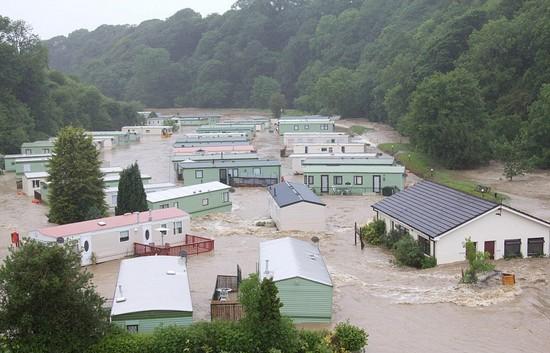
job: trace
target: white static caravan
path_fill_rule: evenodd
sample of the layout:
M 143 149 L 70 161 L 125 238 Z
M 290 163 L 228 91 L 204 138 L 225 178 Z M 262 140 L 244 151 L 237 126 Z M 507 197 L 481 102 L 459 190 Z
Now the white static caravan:
M 34 197 L 34 191 L 40 189 L 40 183 L 46 181 L 49 175 L 48 172 L 28 172 L 23 174 L 22 181 L 22 189 L 23 193 L 29 196 Z
M 108 205 L 109 209 L 114 210 L 117 204 L 118 190 L 118 185 L 113 187 L 108 187 L 104 189 L 105 195 L 105 201 Z M 144 184 L 143 186 L 146 194 L 152 193 L 154 192 L 166 190 L 176 187 L 176 185 L 172 183 L 158 183 L 154 184 Z
M 334 153 L 330 154 L 292 154 L 288 157 L 291 159 L 293 172 L 296 174 L 303 174 L 303 162 L 314 159 L 340 159 L 344 160 L 353 159 L 362 159 L 373 158 L 377 157 L 377 153 Z
M 338 132 L 320 132 L 310 133 L 300 132 L 298 133 L 285 133 L 282 137 L 283 145 L 287 151 L 293 151 L 295 144 L 328 144 L 326 143 L 335 144 L 345 144 L 350 142 L 350 137 L 346 133 Z
M 121 131 L 130 133 L 134 133 L 143 136 L 161 136 L 167 133 L 172 133 L 172 127 L 170 126 L 158 125 L 160 126 L 126 126 L 122 127 Z
M 293 145 L 293 154 L 321 154 L 340 153 L 344 154 L 355 153 L 366 153 L 367 151 L 368 145 L 364 143 L 298 143 Z
M 268 205 L 271 217 L 280 231 L 326 231 L 326 205 L 304 184 L 285 181 L 268 187 L 269 196 Z
M 78 249 L 82 251 L 81 258 L 81 266 L 91 265 L 94 261 L 98 263 L 126 257 L 134 254 L 134 243 L 148 244 L 152 243 L 161 245 L 183 243 L 190 228 L 190 215 L 177 208 L 162 209 L 128 214 L 44 228 L 30 232 L 28 237 L 45 242 L 51 242 L 64 243 L 68 241 L 77 241 Z M 163 235 L 161 229 L 167 229 Z

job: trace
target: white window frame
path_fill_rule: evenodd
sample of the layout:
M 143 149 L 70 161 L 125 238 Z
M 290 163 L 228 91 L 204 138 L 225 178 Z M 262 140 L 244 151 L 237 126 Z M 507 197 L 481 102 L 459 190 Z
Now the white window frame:
M 208 206 L 209 204 L 209 200 L 208 198 L 204 198 L 203 200 L 202 198 L 202 206 Z
M 229 192 L 227 191 L 225 192 L 223 192 L 222 195 L 222 201 L 224 202 L 228 202 L 230 201 L 229 196 Z
M 305 124 L 307 125 L 304 125 L 304 130 L 309 130 L 309 124 Z
M 203 170 L 195 170 L 195 179 L 202 179 L 203 177 Z
M 27 149 L 29 148 L 25 149 L 25 155 L 32 155 L 32 149 Z
M 307 176 L 308 185 L 313 185 L 314 183 L 314 181 L 315 179 L 313 175 L 308 175 L 310 176 Z
M 294 131 L 298 131 L 299 129 L 299 125 L 295 124 L 293 127 Z
M 178 208 L 179 208 L 179 202 L 175 201 L 177 202 L 173 202 L 173 207 Z
M 253 176 L 259 176 L 263 175 L 261 173 L 261 168 L 259 167 L 253 167 Z
M 177 222 L 173 222 L 173 233 L 174 235 L 178 234 L 182 234 L 183 232 L 183 226 L 182 221 L 175 221 Z
M 353 179 L 354 185 L 363 185 L 363 176 L 354 176 Z
M 130 237 L 130 233 L 129 230 L 124 230 L 126 231 L 120 231 L 119 238 L 119 242 L 128 242 Z
M 40 186 L 40 180 L 32 180 L 32 187 L 35 188 L 39 188 Z

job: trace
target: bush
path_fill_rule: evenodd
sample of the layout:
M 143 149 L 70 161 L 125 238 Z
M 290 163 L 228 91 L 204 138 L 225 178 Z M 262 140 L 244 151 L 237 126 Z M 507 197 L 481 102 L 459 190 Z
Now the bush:
M 435 257 L 431 256 L 424 256 L 423 260 L 422 258 L 421 267 L 423 269 L 432 268 L 436 266 L 437 265 L 437 261 Z
M 311 352 L 320 353 L 332 353 L 332 349 L 328 345 L 324 338 L 330 334 L 326 331 L 317 331 L 301 330 L 298 332 L 299 336 L 298 340 L 299 342 L 299 348 L 298 353 L 313 353 Z
M 411 235 L 408 234 L 403 236 L 400 240 L 395 243 L 394 250 L 394 255 L 398 264 L 418 268 L 422 268 L 422 262 L 425 256 L 421 248 L 418 243 Z
M 124 332 L 113 332 L 88 349 L 87 353 L 125 353 L 129 352 L 136 353 L 146 353 L 153 352 L 151 344 L 151 336 L 147 336 L 138 334 L 131 334 Z
M 335 352 L 358 352 L 362 349 L 367 345 L 367 338 L 368 336 L 364 330 L 352 325 L 347 322 L 343 322 L 336 325 L 334 332 L 331 339 L 331 344 L 333 347 Z
M 366 242 L 372 245 L 380 245 L 385 234 L 386 228 L 385 222 L 382 220 L 375 220 L 367 225 L 361 229 L 361 236 L 364 240 Z
M 395 244 L 398 241 L 404 236 L 408 234 L 403 231 L 402 231 L 395 229 L 389 232 L 384 236 L 384 240 L 383 242 L 385 246 L 389 249 L 393 249 Z
M 463 272 L 462 281 L 464 283 L 476 283 L 478 279 L 477 273 L 487 272 L 493 270 L 495 266 L 489 262 L 489 254 L 485 252 L 480 252 L 476 251 L 476 247 L 474 242 L 472 242 L 470 238 L 467 238 L 464 245 L 466 255 L 466 260 L 468 260 L 469 268 Z

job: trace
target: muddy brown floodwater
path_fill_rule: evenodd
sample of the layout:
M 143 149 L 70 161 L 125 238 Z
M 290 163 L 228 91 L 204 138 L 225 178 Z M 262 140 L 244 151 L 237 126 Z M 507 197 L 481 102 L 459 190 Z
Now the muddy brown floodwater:
M 353 244 L 353 222 L 364 224 L 374 217 L 370 205 L 380 199 L 376 196 L 338 196 L 322 197 L 327 206 L 328 230 L 324 233 L 292 232 L 278 232 L 275 228 L 254 226 L 254 221 L 268 218 L 267 193 L 263 188 L 237 188 L 232 195 L 233 212 L 198 217 L 192 220 L 192 233 L 215 238 L 215 252 L 189 257 L 188 264 L 195 320 L 209 320 L 209 300 L 212 294 L 217 274 L 235 274 L 238 263 L 246 274 L 256 271 L 259 243 L 263 240 L 286 236 L 294 236 L 308 241 L 314 235 L 320 237 L 320 247 L 332 277 L 334 288 L 333 323 L 347 320 L 366 329 L 369 334 L 368 352 L 409 352 L 436 353 L 453 352 L 550 353 L 550 259 L 525 259 L 496 262 L 497 269 L 516 273 L 518 284 L 513 287 L 492 286 L 480 287 L 458 285 L 462 263 L 441 266 L 423 271 L 397 267 L 391 262 L 392 256 L 381 248 L 367 247 L 363 250 Z M 143 173 L 151 175 L 154 182 L 164 182 L 175 179 L 169 161 L 169 153 L 173 139 L 148 138 L 138 143 L 104 153 L 105 165 L 124 166 L 137 160 Z M 5 250 L 9 236 L 5 233 L 15 227 L 21 230 L 28 230 L 46 224 L 45 207 L 30 204 L 30 198 L 16 195 L 13 175 L 0 176 L 0 229 L 2 233 L 1 250 Z M 107 298 L 112 298 L 120 261 L 112 261 L 87 268 L 94 274 L 94 281 L 100 293 Z M 264 131 L 254 141 L 261 155 L 280 159 L 278 136 Z M 376 133 L 378 127 L 371 124 L 375 129 L 365 136 L 372 141 L 385 142 L 395 137 L 393 132 L 386 130 Z M 283 157 L 283 174 L 288 178 L 301 180 L 301 176 L 291 176 L 290 162 Z M 231 116 L 239 116 L 233 110 Z

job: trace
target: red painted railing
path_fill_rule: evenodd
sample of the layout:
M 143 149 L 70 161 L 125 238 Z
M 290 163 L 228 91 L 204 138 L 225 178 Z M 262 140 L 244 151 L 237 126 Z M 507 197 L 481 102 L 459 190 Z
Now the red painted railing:
M 212 251 L 214 248 L 214 240 L 208 238 L 187 234 L 185 238 L 185 243 L 181 244 L 173 244 L 162 246 L 151 245 L 136 243 L 134 243 L 134 255 L 139 256 L 165 255 L 170 256 L 180 256 L 184 250 L 189 256 Z

